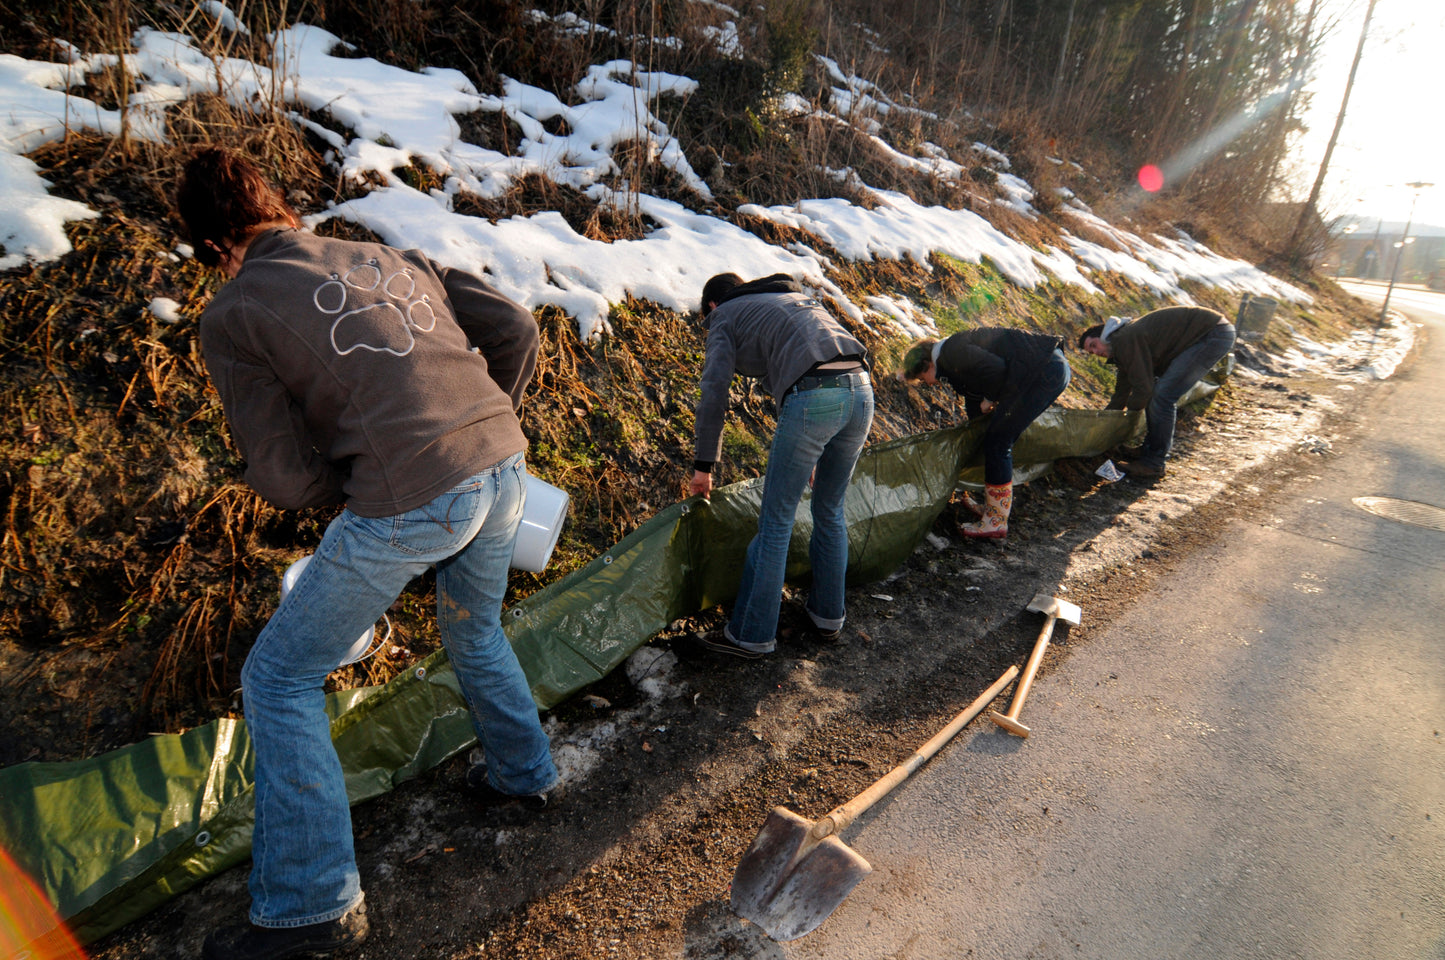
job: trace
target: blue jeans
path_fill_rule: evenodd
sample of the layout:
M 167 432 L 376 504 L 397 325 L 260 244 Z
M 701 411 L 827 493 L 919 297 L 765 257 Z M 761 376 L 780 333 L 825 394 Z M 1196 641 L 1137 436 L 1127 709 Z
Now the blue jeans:
M 1071 370 L 1061 350 L 1055 349 L 1031 385 L 1004 403 L 1000 403 L 993 411 L 982 441 L 985 464 L 985 483 L 992 485 L 1010 483 L 1012 479 L 1012 447 L 1024 430 L 1057 399 L 1071 381 Z
M 1161 467 L 1172 448 L 1177 415 L 1177 404 L 1181 397 L 1234 347 L 1236 332 L 1233 324 L 1219 324 L 1208 334 L 1176 356 L 1156 382 L 1154 392 L 1146 408 L 1146 438 L 1138 460 Z
M 244 710 L 255 757 L 255 821 L 252 846 L 251 922 L 264 927 L 298 927 L 338 918 L 362 900 L 345 783 L 324 709 L 324 681 L 353 643 L 395 600 L 407 583 L 435 563 L 439 630 L 488 759 L 489 774 L 495 786 L 508 793 L 540 793 L 558 777 L 525 675 L 499 625 L 515 535 L 525 498 L 523 457 L 517 454 L 477 474 L 421 508 L 388 518 L 365 518 L 345 509 L 329 526 L 312 559 L 258 637 L 242 669 Z
M 738 595 L 727 630 L 738 643 L 769 645 L 774 642 L 786 569 L 787 555 L 799 501 L 811 475 L 814 479 L 811 501 L 813 528 L 810 544 L 812 585 L 806 610 L 822 630 L 840 629 L 845 619 L 844 593 L 849 544 L 843 503 L 852 473 L 870 430 L 874 407 L 873 391 L 867 373 L 858 372 L 842 385 L 791 392 L 784 398 L 769 456 L 756 533 L 747 550 Z

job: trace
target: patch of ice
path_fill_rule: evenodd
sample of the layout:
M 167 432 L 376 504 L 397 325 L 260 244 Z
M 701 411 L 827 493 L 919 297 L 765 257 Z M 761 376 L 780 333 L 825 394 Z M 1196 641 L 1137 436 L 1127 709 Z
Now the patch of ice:
M 164 297 L 157 297 L 150 300 L 148 307 L 149 312 L 160 322 L 167 324 L 175 324 L 181 322 L 181 305 L 173 299 Z
M 934 321 L 920 310 L 906 298 L 892 298 L 879 295 L 864 297 L 867 305 L 887 318 L 891 324 L 912 340 L 917 340 L 938 336 L 938 330 Z
M 582 781 L 601 764 L 604 752 L 611 753 L 611 747 L 622 734 L 616 720 L 608 720 L 594 724 L 590 724 L 584 729 L 560 738 L 553 736 L 551 750 L 554 763 L 558 771 L 560 783 L 569 784 Z
M 1011 164 L 1007 156 L 981 142 L 975 142 L 972 146 L 973 150 L 983 155 L 984 157 L 993 161 L 1006 170 L 1011 168 Z
M 214 18 L 226 30 L 244 35 L 249 35 L 250 31 L 236 16 L 228 6 L 218 0 L 203 0 L 199 7 Z
M 1372 330 L 1359 330 L 1335 344 L 1322 344 L 1298 332 L 1292 333 L 1292 346 L 1277 358 L 1280 364 L 1293 371 L 1306 371 L 1353 381 L 1381 380 L 1390 378 L 1413 346 L 1418 325 L 1392 314 L 1387 323 Z
M 721 27 L 704 27 L 702 31 L 718 52 L 724 56 L 733 59 L 741 59 L 743 55 L 743 49 L 735 22 L 729 20 Z
M 1025 181 L 1014 175 L 1004 173 L 997 176 L 997 185 L 1004 197 L 997 201 L 1031 219 L 1037 219 L 1037 212 L 1031 204 L 1034 194 L 1032 187 Z
M 655 702 L 680 696 L 685 692 L 685 686 L 671 682 L 669 678 L 678 663 L 677 654 L 660 647 L 644 646 L 639 648 L 626 660 L 624 665 L 627 678 L 634 687 L 651 701 Z
M 777 106 L 778 112 L 784 115 L 805 115 L 812 112 L 812 104 L 797 93 L 787 92 L 779 100 Z

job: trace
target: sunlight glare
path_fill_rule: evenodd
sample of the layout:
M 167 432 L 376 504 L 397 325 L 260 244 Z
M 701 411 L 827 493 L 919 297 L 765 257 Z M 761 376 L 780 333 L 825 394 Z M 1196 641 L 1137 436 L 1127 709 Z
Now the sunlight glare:
M 0 848 L 0 956 L 8 958 L 24 957 L 28 960 L 84 960 L 84 953 L 63 925 L 48 902 L 25 873 L 4 850 Z

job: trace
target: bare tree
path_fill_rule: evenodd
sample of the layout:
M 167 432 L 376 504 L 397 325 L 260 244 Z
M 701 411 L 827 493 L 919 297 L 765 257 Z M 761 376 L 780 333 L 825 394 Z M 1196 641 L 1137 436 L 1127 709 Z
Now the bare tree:
M 1286 248 L 1286 256 L 1297 265 L 1301 257 L 1301 247 L 1311 213 L 1316 207 L 1328 169 L 1329 163 L 1344 121 L 1348 104 L 1366 41 L 1369 25 L 1377 0 L 1370 0 L 1349 74 L 1342 101 L 1325 153 L 1308 199 L 1302 207 L 1298 219 Z
M 1070 0 L 1066 25 L 1062 42 L 1060 46 L 1059 60 L 1054 79 L 1050 103 L 1050 115 L 1057 114 L 1058 102 L 1062 84 L 1068 49 L 1071 37 L 1077 0 Z
M 1198 35 L 1199 9 L 1202 0 L 1185 0 L 1181 28 L 1183 46 L 1177 70 L 1173 77 L 1156 125 L 1152 142 L 1153 151 L 1163 156 L 1165 146 L 1174 136 L 1175 117 L 1186 97 L 1191 79 L 1192 67 L 1195 60 L 1195 48 Z

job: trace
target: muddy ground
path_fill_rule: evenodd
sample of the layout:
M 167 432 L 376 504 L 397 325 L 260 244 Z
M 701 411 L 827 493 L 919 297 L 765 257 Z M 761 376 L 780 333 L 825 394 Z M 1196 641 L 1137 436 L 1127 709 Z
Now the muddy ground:
M 552 712 L 546 719 L 569 783 L 559 804 L 526 821 L 478 810 L 459 791 L 467 760 L 460 756 L 353 812 L 358 854 L 373 931 L 354 956 L 384 960 L 448 958 L 762 958 L 782 956 L 777 944 L 727 910 L 729 883 L 736 863 L 774 804 L 815 819 L 900 763 L 1013 663 L 1022 665 L 1036 636 L 1039 618 L 1024 608 L 1035 592 L 1056 593 L 1083 606 L 1083 626 L 1058 632 L 1040 675 L 1068 668 L 1071 654 L 1219 530 L 1218 517 L 1267 508 L 1272 496 L 1347 441 L 1355 410 L 1383 385 L 1349 381 L 1329 372 L 1284 376 L 1243 372 L 1209 402 L 1180 416 L 1177 452 L 1168 476 L 1154 485 L 1103 482 L 1093 472 L 1104 458 L 1061 462 L 1052 474 L 1018 489 L 1010 536 L 1004 543 L 966 542 L 955 535 L 956 510 L 945 511 L 930 537 L 892 577 L 850 590 L 850 618 L 842 639 L 827 645 L 799 628 L 800 597 L 786 602 L 778 652 L 762 661 L 744 661 L 698 649 L 687 631 L 716 624 L 718 614 L 677 625 L 596 687 Z M 104 959 L 195 957 L 209 928 L 245 917 L 247 865 L 213 879 L 90 948 Z

